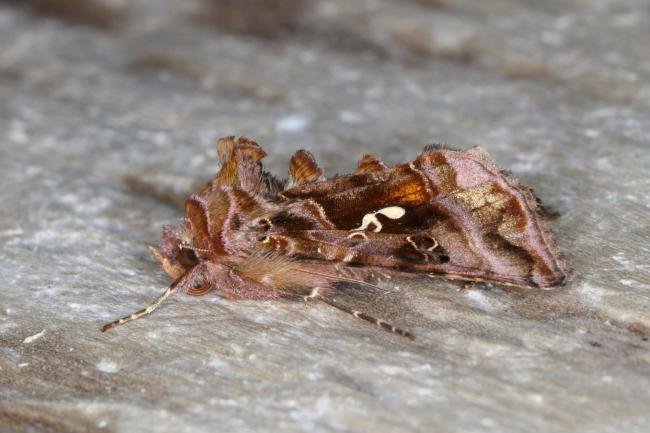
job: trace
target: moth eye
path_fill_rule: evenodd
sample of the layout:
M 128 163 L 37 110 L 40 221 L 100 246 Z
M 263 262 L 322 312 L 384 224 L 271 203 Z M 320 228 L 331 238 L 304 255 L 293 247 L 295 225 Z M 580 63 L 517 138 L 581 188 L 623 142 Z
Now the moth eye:
M 448 263 L 450 261 L 450 257 L 448 255 L 444 254 L 442 255 L 440 255 L 439 258 L 440 263 Z
M 184 248 L 179 251 L 179 261 L 183 266 L 187 267 L 192 266 L 198 262 L 198 258 L 194 250 Z
M 263 236 L 259 236 L 257 239 L 259 242 L 264 243 L 268 243 L 269 241 L 269 236 L 267 235 Z

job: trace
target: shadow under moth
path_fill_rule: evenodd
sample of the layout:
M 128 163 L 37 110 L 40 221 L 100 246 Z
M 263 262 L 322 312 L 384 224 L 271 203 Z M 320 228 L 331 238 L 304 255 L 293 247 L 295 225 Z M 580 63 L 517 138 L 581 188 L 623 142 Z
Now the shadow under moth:
M 266 154 L 256 142 L 246 138 L 224 137 L 217 144 L 221 168 L 213 180 L 185 201 L 185 217 L 180 226 L 163 226 L 159 248 L 150 250 L 174 282 L 146 308 L 103 326 L 103 332 L 151 313 L 172 293 L 181 292 L 197 296 L 216 290 L 229 299 L 258 299 L 290 298 L 322 302 L 392 332 L 413 339 L 411 333 L 356 309 L 337 299 L 337 283 L 346 282 L 362 287 L 380 288 L 371 283 L 376 277 L 419 273 L 439 275 L 446 278 L 530 288 L 549 288 L 563 284 L 566 279 L 566 265 L 560 258 L 533 193 L 495 165 L 486 152 L 479 148 L 462 151 L 429 145 L 414 161 L 388 167 L 370 154 L 362 157 L 354 174 L 326 178 L 311 153 L 300 149 L 292 156 L 289 166 L 290 182 L 282 181 L 263 170 L 261 160 Z

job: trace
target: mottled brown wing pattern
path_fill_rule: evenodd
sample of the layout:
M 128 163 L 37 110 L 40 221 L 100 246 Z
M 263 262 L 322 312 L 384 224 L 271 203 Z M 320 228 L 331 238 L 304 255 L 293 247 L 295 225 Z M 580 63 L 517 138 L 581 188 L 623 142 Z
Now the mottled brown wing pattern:
M 548 288 L 565 282 L 566 268 L 557 253 L 550 233 L 545 227 L 532 192 L 498 169 L 482 149 L 462 151 L 429 147 L 412 162 L 389 167 L 370 154 L 362 157 L 354 174 L 326 179 L 311 153 L 302 150 L 293 155 L 289 163 L 290 187 L 263 170 L 260 160 L 267 154 L 253 141 L 246 138 L 225 137 L 219 140 L 217 147 L 221 168 L 215 178 L 186 201 L 186 217 L 181 227 L 163 229 L 159 250 L 153 249 L 154 255 L 174 282 L 160 297 L 146 308 L 104 326 L 106 330 L 150 313 L 174 291 L 200 295 L 215 289 L 230 299 L 270 299 L 280 297 L 295 297 L 318 300 L 400 335 L 412 337 L 409 333 L 336 300 L 336 281 L 379 289 L 368 281 L 378 275 L 407 272 L 435 273 L 449 278 L 493 282 L 524 287 Z
M 462 151 L 440 149 L 424 152 L 413 162 L 398 165 L 389 169 L 378 163 L 372 164 L 376 169 L 321 182 L 315 182 L 297 186 L 280 193 L 280 202 L 291 203 L 296 209 L 303 200 L 318 204 L 336 230 L 309 229 L 297 230 L 290 217 L 277 221 L 270 235 L 272 244 L 289 245 L 281 252 L 317 259 L 388 267 L 417 272 L 430 272 L 471 280 L 488 280 L 509 285 L 546 288 L 562 284 L 565 277 L 565 265 L 559 258 L 549 232 L 537 212 L 537 202 L 529 189 L 522 187 L 512 178 L 501 173 L 484 151 L 477 149 Z M 392 219 L 381 210 L 397 207 L 403 209 L 403 215 Z M 362 230 L 364 218 L 373 221 Z M 367 167 L 369 158 L 365 157 L 360 166 Z

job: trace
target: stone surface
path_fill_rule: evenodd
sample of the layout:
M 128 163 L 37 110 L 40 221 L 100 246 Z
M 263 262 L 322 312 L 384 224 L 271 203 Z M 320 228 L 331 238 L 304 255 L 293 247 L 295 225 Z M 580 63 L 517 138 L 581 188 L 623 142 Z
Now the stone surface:
M 5 0 L 0 9 L 0 431 L 141 432 L 277 431 L 370 432 L 526 432 L 645 432 L 650 430 L 650 218 L 650 11 L 645 0 L 545 1 L 275 1 L 286 16 L 228 11 L 243 22 L 229 26 L 217 17 L 225 12 L 205 2 L 143 1 L 105 1 L 92 11 L 110 14 L 110 21 L 59 14 L 34 0 L 26 8 Z M 326 306 L 284 302 L 228 302 L 213 294 L 200 298 L 176 296 L 152 316 L 106 335 L 99 334 L 100 324 L 146 304 L 169 283 L 145 248 L 157 242 L 160 225 L 178 220 L 181 210 L 135 193 L 122 179 L 133 174 L 184 193 L 217 170 L 214 139 L 227 134 L 245 134 L 258 140 L 268 152 L 267 167 L 285 174 L 289 155 L 298 148 L 312 149 L 329 174 L 350 171 L 361 154 L 370 151 L 393 163 L 413 157 L 427 142 L 447 142 L 463 148 L 480 144 L 562 215 L 554 224 L 559 247 L 576 273 L 566 288 L 543 292 L 461 287 L 439 279 L 396 280 L 386 286 L 402 299 L 401 313 L 392 320 L 417 334 L 416 343 L 377 330 Z

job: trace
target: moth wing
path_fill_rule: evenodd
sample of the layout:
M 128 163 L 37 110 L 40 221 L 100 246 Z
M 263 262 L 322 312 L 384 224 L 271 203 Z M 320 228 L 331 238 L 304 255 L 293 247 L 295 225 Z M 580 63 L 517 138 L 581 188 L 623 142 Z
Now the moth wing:
M 297 210 L 302 202 L 317 203 L 320 213 L 332 226 L 330 233 L 339 237 L 324 240 L 305 234 L 297 244 L 304 243 L 301 253 L 317 259 L 325 241 L 338 247 L 337 253 L 326 260 L 342 260 L 355 250 L 346 250 L 349 237 L 367 236 L 365 254 L 359 254 L 359 264 L 376 264 L 419 272 L 436 272 L 447 276 L 476 280 L 487 280 L 505 284 L 527 287 L 552 287 L 563 283 L 566 277 L 566 266 L 559 257 L 531 190 L 522 186 L 512 177 L 501 172 L 485 152 L 479 148 L 463 151 L 429 148 L 414 161 L 387 169 L 337 177 L 330 180 L 300 185 L 281 192 L 279 200 L 291 201 Z M 283 231 L 292 231 L 292 226 L 276 227 L 279 236 Z M 428 251 L 433 241 L 436 247 Z M 294 238 L 300 235 L 285 233 Z

